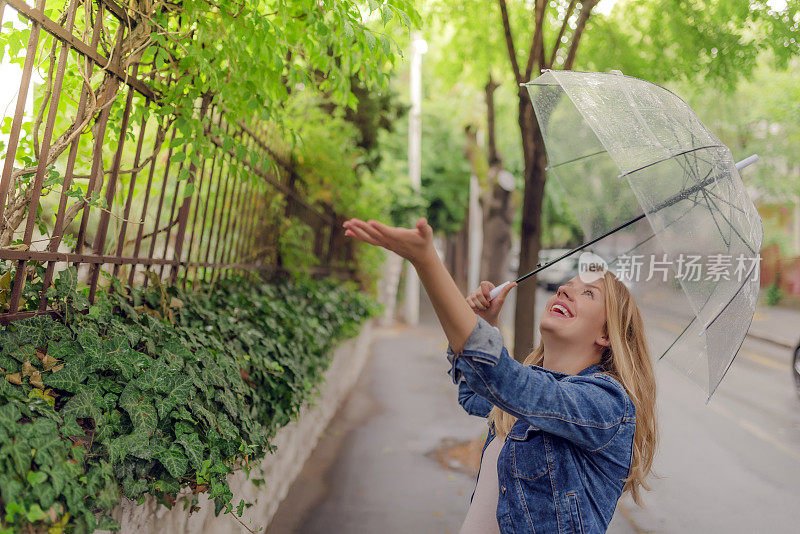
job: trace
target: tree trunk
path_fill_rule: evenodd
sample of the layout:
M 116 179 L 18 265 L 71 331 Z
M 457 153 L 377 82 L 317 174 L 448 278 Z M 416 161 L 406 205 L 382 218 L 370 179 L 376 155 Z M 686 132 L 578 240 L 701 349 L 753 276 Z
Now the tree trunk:
M 520 251 L 519 276 L 526 274 L 536 268 L 541 241 L 541 217 L 545 182 L 546 152 L 530 98 L 525 87 L 518 85 L 519 112 L 518 118 L 523 146 L 525 187 L 523 205 Z M 553 45 L 549 63 L 544 60 L 547 56 L 543 36 L 543 24 L 547 3 L 543 0 L 536 0 L 534 12 L 534 24 L 530 50 L 524 70 L 520 69 L 511 29 L 506 0 L 498 0 L 508 55 L 514 77 L 519 85 L 531 79 L 535 65 L 539 70 L 551 67 L 556 58 L 572 13 L 577 2 L 571 1 L 562 22 L 558 37 Z M 521 361 L 533 350 L 535 319 L 536 276 L 518 286 L 515 314 L 514 357 Z M 568 70 L 572 69 L 580 41 L 592 11 L 600 0 L 582 0 L 578 19 L 571 38 L 567 55 L 562 68 Z
M 465 297 L 471 289 L 468 289 L 468 218 L 466 218 L 463 226 L 457 233 L 446 238 L 445 255 L 445 263 L 457 286 Z
M 543 140 L 539 130 L 532 104 L 525 88 L 519 87 L 519 123 L 523 145 L 525 187 L 524 192 L 518 277 L 536 269 L 541 242 L 541 219 L 545 180 L 546 154 Z M 521 361 L 534 349 L 535 305 L 537 284 L 535 276 L 517 286 L 514 334 L 514 358 Z
M 485 88 L 487 111 L 487 127 L 489 171 L 488 175 L 489 191 L 481 195 L 481 202 L 483 213 L 483 235 L 482 252 L 480 266 L 480 280 L 487 280 L 497 285 L 506 281 L 508 256 L 511 248 L 511 226 L 515 210 L 510 191 L 505 190 L 497 181 L 498 174 L 504 170 L 502 159 L 496 148 L 494 102 L 493 95 L 498 85 L 490 75 L 489 80 Z

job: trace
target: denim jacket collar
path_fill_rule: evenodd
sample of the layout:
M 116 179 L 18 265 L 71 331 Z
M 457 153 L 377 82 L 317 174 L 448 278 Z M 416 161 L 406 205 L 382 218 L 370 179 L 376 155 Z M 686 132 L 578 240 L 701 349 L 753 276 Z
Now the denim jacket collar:
M 530 366 L 539 369 L 543 370 L 551 374 L 555 375 L 558 379 L 568 376 L 584 376 L 591 375 L 602 370 L 602 366 L 599 364 L 593 364 L 585 368 L 575 375 L 545 368 L 543 367 L 531 364 Z

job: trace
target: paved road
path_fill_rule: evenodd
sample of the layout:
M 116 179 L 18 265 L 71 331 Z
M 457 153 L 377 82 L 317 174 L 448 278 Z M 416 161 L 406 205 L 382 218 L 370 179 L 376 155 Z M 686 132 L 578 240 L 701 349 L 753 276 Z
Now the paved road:
M 268 533 L 457 533 L 476 482 L 472 476 L 444 468 L 429 455 L 447 439 L 465 440 L 485 437 L 485 421 L 465 414 L 456 402 L 456 391 L 446 375 L 445 340 L 429 307 L 425 307 L 420 328 L 399 327 L 379 330 L 371 359 L 357 385 L 289 493 Z M 791 385 L 789 350 L 748 338 L 710 403 L 705 405 L 705 393 L 663 361 L 656 364 L 661 444 L 653 467 L 661 479 L 650 478 L 653 491 L 644 493 L 645 509 L 637 507 L 627 495 L 620 500 L 609 531 L 615 534 L 693 532 L 713 533 L 800 532 L 800 402 Z M 669 336 L 680 331 L 664 313 L 650 335 Z M 537 300 L 540 307 L 548 294 Z
M 657 363 L 658 407 L 661 442 L 654 464 L 655 471 L 665 478 L 652 481 L 653 491 L 645 494 L 646 509 L 637 508 L 627 494 L 619 503 L 618 510 L 629 519 L 636 532 L 657 532 L 800 533 L 800 400 L 795 393 L 790 373 L 790 351 L 771 344 L 747 338 L 734 362 L 709 403 L 705 404 L 706 394 L 667 364 Z M 681 329 L 667 323 L 652 334 L 663 336 Z

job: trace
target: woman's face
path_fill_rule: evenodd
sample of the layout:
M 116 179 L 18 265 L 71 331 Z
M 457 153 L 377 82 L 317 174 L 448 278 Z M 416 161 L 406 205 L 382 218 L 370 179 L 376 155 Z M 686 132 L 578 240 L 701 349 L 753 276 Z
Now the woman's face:
M 588 283 L 581 280 L 580 276 L 576 276 L 561 285 L 556 293 L 548 300 L 540 322 L 540 330 L 544 336 L 555 336 L 560 339 L 567 340 L 588 339 L 593 343 L 604 335 L 603 328 L 606 320 L 604 286 L 601 278 Z

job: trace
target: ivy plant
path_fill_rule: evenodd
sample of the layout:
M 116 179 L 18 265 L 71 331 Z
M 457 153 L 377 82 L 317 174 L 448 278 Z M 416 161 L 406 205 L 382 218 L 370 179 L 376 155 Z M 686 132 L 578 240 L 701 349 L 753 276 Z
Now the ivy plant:
M 215 504 L 215 513 L 231 513 L 238 521 L 248 502 L 236 502 L 225 477 L 238 469 L 246 469 L 276 450 L 271 442 L 278 429 L 297 417 L 301 405 L 313 397 L 330 361 L 331 349 L 342 339 L 356 335 L 362 321 L 381 312 L 379 303 L 358 291 L 354 282 L 303 279 L 266 281 L 236 275 L 184 291 L 177 286 L 164 286 L 153 273 L 148 288 L 129 288 L 109 275 L 109 290 L 98 292 L 95 304 L 89 305 L 86 288 L 80 288 L 74 266 L 60 273 L 47 292 L 48 302 L 60 312 L 18 320 L 0 328 L 0 452 L 0 531 L 92 532 L 97 529 L 119 529 L 110 514 L 122 495 L 141 504 L 149 494 L 171 508 L 180 489 L 190 487 L 193 497 L 185 506 L 196 506 L 198 494 L 206 491 Z

